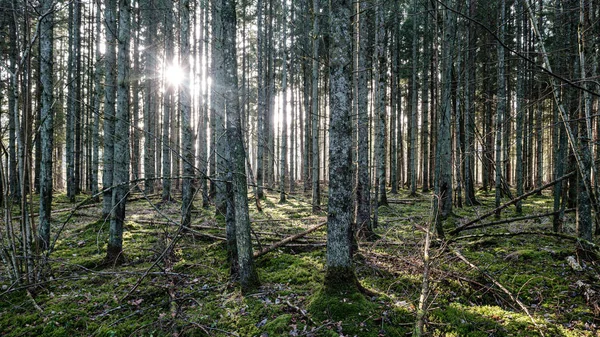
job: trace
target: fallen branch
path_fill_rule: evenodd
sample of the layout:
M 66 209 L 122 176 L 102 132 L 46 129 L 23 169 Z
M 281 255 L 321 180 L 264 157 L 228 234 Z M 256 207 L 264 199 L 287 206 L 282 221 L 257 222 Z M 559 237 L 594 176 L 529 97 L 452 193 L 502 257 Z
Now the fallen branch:
M 254 258 L 256 258 L 266 254 L 271 251 L 285 245 L 286 244 L 296 240 L 305 236 L 319 229 L 328 223 L 324 222 L 310 228 L 307 230 L 298 234 L 291 236 L 275 243 L 261 250 L 254 253 Z
M 487 223 L 468 227 L 462 230 L 471 230 L 476 229 L 493 226 L 497 225 L 510 223 L 520 221 L 535 219 L 544 217 L 553 216 L 561 213 L 571 213 L 576 211 L 575 207 L 570 209 L 562 210 L 553 212 L 549 212 L 541 214 L 537 214 L 528 216 L 513 218 L 506 219 Z
M 523 235 L 538 235 L 556 237 L 569 240 L 577 243 L 583 247 L 595 249 L 600 255 L 600 247 L 592 242 L 568 234 L 555 232 L 533 231 L 521 231 L 517 232 L 511 232 L 482 234 L 478 234 L 468 235 L 452 238 L 446 242 L 449 243 L 461 240 L 474 239 L 482 238 L 487 237 L 511 237 Z
M 499 288 L 513 300 L 527 315 L 533 324 L 538 330 L 541 336 L 545 337 L 545 335 L 536 322 L 525 305 L 514 295 L 493 277 L 479 268 L 479 267 L 475 265 L 468 260 L 461 254 L 459 250 L 455 249 L 452 249 L 453 253 L 461 260 L 472 268 L 480 272 Z
M 522 195 L 516 198 L 477 218 L 461 226 L 460 226 L 449 232 L 450 235 L 454 235 L 480 221 L 490 216 L 495 214 L 499 211 L 512 205 L 532 195 L 537 193 L 562 181 L 568 178 L 577 172 L 573 171 L 567 174 L 566 174 L 559 178 L 536 189 Z

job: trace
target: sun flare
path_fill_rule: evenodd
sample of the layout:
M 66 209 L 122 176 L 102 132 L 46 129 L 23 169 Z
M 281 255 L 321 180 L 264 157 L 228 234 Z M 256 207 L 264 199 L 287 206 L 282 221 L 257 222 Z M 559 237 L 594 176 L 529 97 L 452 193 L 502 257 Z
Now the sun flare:
M 166 68 L 164 76 L 169 84 L 174 86 L 178 86 L 183 82 L 185 78 L 183 70 L 179 65 L 175 64 L 173 64 Z

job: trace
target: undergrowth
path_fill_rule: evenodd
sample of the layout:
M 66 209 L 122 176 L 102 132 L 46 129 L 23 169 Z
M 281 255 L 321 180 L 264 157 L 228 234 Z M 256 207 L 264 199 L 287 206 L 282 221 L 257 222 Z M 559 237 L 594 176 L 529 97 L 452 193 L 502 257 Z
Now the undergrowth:
M 258 258 L 256 264 L 261 282 L 260 288 L 244 297 L 235 283 L 230 280 L 224 241 L 224 220 L 222 216 L 215 217 L 213 208 L 203 210 L 197 202 L 191 230 L 176 238 L 177 224 L 166 220 L 179 218 L 180 203 L 160 203 L 160 214 L 143 199 L 129 203 L 124 237 L 125 263 L 118 266 L 106 265 L 104 261 L 109 223 L 101 218 L 101 205 L 78 210 L 66 225 L 50 258 L 50 270 L 44 282 L 27 288 L 12 283 L 0 272 L 0 336 L 42 335 L 47 336 L 340 336 L 409 336 L 412 332 L 422 283 L 424 227 L 431 217 L 431 194 L 421 194 L 415 198 L 402 193 L 390 196 L 392 203 L 379 209 L 378 241 L 360 242 L 355 257 L 355 270 L 361 290 L 324 291 L 322 287 L 325 262 L 325 228 Z M 574 243 L 550 236 L 518 235 L 520 231 L 551 231 L 551 218 L 534 219 L 470 231 L 461 234 L 481 234 L 476 238 L 457 241 L 448 246 L 436 240 L 432 249 L 431 290 L 427 299 L 426 334 L 433 336 L 596 336 L 600 301 L 597 262 L 578 258 Z M 326 220 L 324 214 L 311 215 L 310 197 L 291 195 L 285 204 L 278 204 L 278 195 L 271 195 L 261 202 L 264 212 L 253 211 L 253 240 L 257 250 Z M 448 231 L 493 208 L 493 195 L 478 193 L 482 206 L 456 208 L 452 219 L 444 224 Z M 529 198 L 523 204 L 524 214 L 544 213 L 551 209 L 551 197 L 543 195 Z M 54 233 L 67 220 L 68 212 L 54 214 Z M 73 207 L 63 194 L 55 198 L 54 209 Z M 178 240 L 172 253 L 155 263 L 174 238 Z M 564 231 L 574 233 L 574 219 L 567 215 Z M 582 267 L 582 271 L 575 271 L 566 260 L 573 256 Z M 514 207 L 503 211 L 502 218 L 515 217 Z M 485 233 L 514 233 L 507 237 L 485 237 Z M 474 268 L 458 258 L 458 253 L 478 268 Z M 526 313 L 515 298 L 527 308 Z

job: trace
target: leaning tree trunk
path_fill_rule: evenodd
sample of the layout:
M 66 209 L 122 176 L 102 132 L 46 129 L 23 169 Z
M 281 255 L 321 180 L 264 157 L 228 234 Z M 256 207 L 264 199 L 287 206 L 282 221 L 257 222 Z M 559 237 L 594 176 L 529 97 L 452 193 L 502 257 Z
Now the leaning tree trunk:
M 53 43 L 54 37 L 53 33 L 54 25 L 53 0 L 44 0 L 41 5 L 42 14 L 42 18 L 40 22 L 40 57 L 41 61 L 40 74 L 42 90 L 41 111 L 41 119 L 42 123 L 40 132 L 42 156 L 41 160 L 40 179 L 40 202 L 38 238 L 39 246 L 43 249 L 49 248 L 50 240 L 50 223 L 53 185 L 53 163 L 52 156 L 54 136 L 53 121 L 54 115 L 52 107 L 54 103 L 53 90 Z
M 258 276 L 254 267 L 247 196 L 246 163 L 246 155 L 244 149 L 241 118 L 239 102 L 236 51 L 236 23 L 235 0 L 223 0 L 222 12 L 224 51 L 224 62 L 228 70 L 224 75 L 223 81 L 228 118 L 230 128 L 228 134 L 229 145 L 233 169 L 233 181 L 236 225 L 235 229 L 238 255 L 239 277 L 243 292 L 250 290 L 259 284 Z
M 123 227 L 125 216 L 127 196 L 129 189 L 127 182 L 129 181 L 129 167 L 130 163 L 129 138 L 130 127 L 129 122 L 129 82 L 130 50 L 129 46 L 130 38 L 130 22 L 131 0 L 119 0 L 118 50 L 118 58 L 117 62 L 118 70 L 117 81 L 118 85 L 114 145 L 114 157 L 113 182 L 115 186 L 112 191 L 112 203 L 108 245 L 107 250 L 107 261 L 116 263 L 123 260 Z

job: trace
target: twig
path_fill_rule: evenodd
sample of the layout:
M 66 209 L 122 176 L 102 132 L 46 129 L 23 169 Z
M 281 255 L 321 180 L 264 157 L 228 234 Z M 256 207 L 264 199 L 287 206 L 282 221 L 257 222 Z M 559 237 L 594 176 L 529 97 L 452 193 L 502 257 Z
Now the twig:
M 316 326 L 316 324 L 310 316 L 308 316 L 307 312 L 304 310 L 290 303 L 289 299 L 288 301 L 284 302 L 291 308 L 292 308 L 302 314 L 302 316 L 306 318 L 310 323 Z
M 538 330 L 542 337 L 546 336 L 545 335 L 530 313 L 526 306 L 515 296 L 492 276 L 482 270 L 477 266 L 472 263 L 463 256 L 458 249 L 452 248 L 453 253 L 461 260 L 472 268 L 480 272 L 499 288 L 513 300 L 527 315 L 533 324 Z
M 256 258 L 266 254 L 271 251 L 280 247 L 288 243 L 298 239 L 307 235 L 313 232 L 326 225 L 328 223 L 324 222 L 312 227 L 305 231 L 295 235 L 289 237 L 275 243 L 261 250 L 254 253 L 254 258 Z

